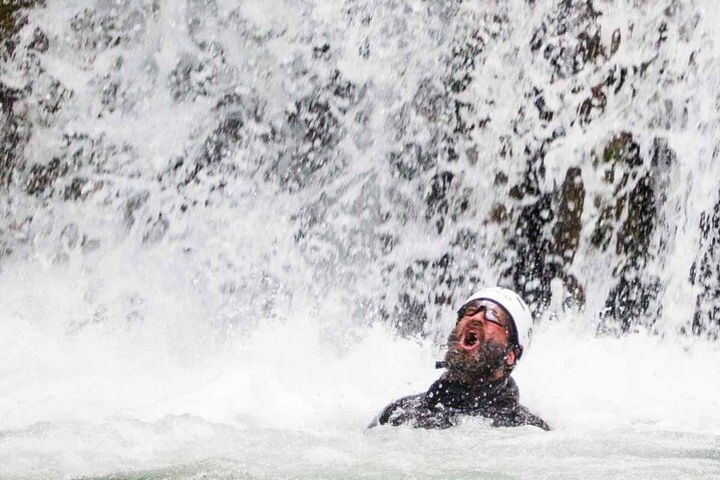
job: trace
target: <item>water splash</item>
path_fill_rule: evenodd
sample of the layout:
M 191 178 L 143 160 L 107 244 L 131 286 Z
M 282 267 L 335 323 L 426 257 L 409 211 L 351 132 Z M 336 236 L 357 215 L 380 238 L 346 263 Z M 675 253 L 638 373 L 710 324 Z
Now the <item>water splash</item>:
M 228 472 L 246 469 L 256 476 L 280 474 L 299 448 L 306 453 L 296 475 L 321 476 L 333 465 L 366 466 L 378 475 L 457 472 L 428 465 L 431 447 L 460 470 L 549 477 L 564 454 L 584 459 L 596 448 L 618 461 L 645 438 L 652 444 L 637 457 L 670 457 L 656 472 L 705 474 L 717 465 L 717 456 L 703 448 L 718 432 L 716 345 L 684 334 L 713 338 L 717 331 L 717 140 L 717 10 L 713 1 L 609 4 L 592 1 L 412 4 L 397 1 L 283 2 L 77 0 L 35 6 L 17 14 L 13 36 L 4 37 L 0 70 L 0 189 L 0 406 L 2 475 L 89 475 L 190 464 L 188 476 L 201 473 L 206 458 L 229 458 Z M 517 375 L 525 402 L 558 428 L 550 439 L 467 427 L 455 436 L 432 432 L 357 434 L 388 399 L 427 387 L 458 300 L 479 284 L 498 282 L 518 289 L 532 303 L 539 320 L 536 345 Z M 467 441 L 486 442 L 505 463 L 496 469 L 449 447 Z M 270 449 L 276 466 L 251 470 Z M 646 464 L 622 463 L 630 477 Z M 623 438 L 616 446 L 604 440 L 609 431 Z M 226 467 L 212 460 L 207 468 L 220 475 Z M 506 445 L 523 445 L 520 457 Z

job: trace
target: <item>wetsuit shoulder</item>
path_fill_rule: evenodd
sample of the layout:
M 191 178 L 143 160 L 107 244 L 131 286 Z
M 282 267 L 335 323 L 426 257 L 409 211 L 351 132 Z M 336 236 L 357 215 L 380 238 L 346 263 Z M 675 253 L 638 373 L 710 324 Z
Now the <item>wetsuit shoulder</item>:
M 516 383 L 512 377 L 508 377 L 505 381 L 492 388 L 487 397 L 488 401 L 483 405 L 473 410 L 468 411 L 469 414 L 482 416 L 491 419 L 494 427 L 512 427 L 528 425 L 534 426 L 550 431 L 550 427 L 539 417 L 531 412 L 525 407 L 519 404 L 519 390 Z

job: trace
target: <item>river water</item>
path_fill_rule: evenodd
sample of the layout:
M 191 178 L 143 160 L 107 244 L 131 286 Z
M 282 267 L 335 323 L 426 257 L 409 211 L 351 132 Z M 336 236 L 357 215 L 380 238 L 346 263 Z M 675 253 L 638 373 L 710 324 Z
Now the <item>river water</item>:
M 0 272 L 0 478 L 239 478 L 720 478 L 720 267 L 719 146 L 720 13 L 715 1 L 605 1 L 409 2 L 393 1 L 59 0 L 21 10 L 0 62 L 1 137 Z M 429 387 L 458 303 L 482 283 L 515 287 L 537 314 L 532 344 L 515 373 L 523 403 L 554 427 L 550 433 L 535 428 L 493 429 L 477 418 L 445 432 L 366 426 L 388 401 Z
M 58 290 L 53 302 L 39 302 L 24 292 L 39 281 L 24 273 L 2 288 L 3 296 L 37 308 L 30 317 L 3 310 L 3 351 L 0 454 L 3 478 L 514 478 L 715 478 L 720 471 L 718 345 L 636 334 L 620 338 L 597 338 L 566 320 L 541 328 L 527 357 L 515 373 L 524 403 L 551 423 L 553 431 L 547 433 L 533 427 L 494 429 L 476 418 L 446 431 L 418 431 L 406 428 L 364 428 L 390 399 L 427 388 L 438 373 L 432 368 L 438 349 L 429 342 L 397 339 L 387 328 L 378 326 L 351 333 L 341 326 L 344 317 L 299 312 L 281 320 L 268 320 L 246 337 L 217 346 L 185 317 L 176 314 L 180 300 L 158 302 L 172 316 L 172 323 L 159 316 L 150 318 L 161 325 L 121 331 L 102 328 L 69 337 L 55 326 L 81 302 L 73 286 L 41 285 Z

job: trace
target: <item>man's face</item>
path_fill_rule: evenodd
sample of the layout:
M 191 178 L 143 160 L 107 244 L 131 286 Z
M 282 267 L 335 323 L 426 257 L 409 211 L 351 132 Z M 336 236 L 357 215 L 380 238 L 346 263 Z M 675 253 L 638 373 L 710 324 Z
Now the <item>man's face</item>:
M 503 309 L 493 302 L 489 301 L 474 301 L 467 305 L 461 317 L 448 338 L 448 351 L 445 358 L 446 366 L 450 372 L 466 383 L 471 383 L 495 380 L 503 377 L 504 371 L 504 364 L 512 365 L 515 360 L 515 353 L 508 348 L 509 336 L 509 320 Z

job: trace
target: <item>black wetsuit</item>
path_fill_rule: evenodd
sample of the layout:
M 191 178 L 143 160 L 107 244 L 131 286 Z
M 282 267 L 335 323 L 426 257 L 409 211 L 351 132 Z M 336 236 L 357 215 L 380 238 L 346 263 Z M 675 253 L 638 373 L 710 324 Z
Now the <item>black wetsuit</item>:
M 475 385 L 471 387 L 449 379 L 447 373 L 434 382 L 426 393 L 404 397 L 388 405 L 370 426 L 389 424 L 395 426 L 406 424 L 421 428 L 447 428 L 456 425 L 461 416 L 479 416 L 491 419 L 493 426 L 501 427 L 529 425 L 536 426 L 545 430 L 551 430 L 546 422 L 519 404 L 519 391 L 513 379 L 509 377 L 496 381 Z

